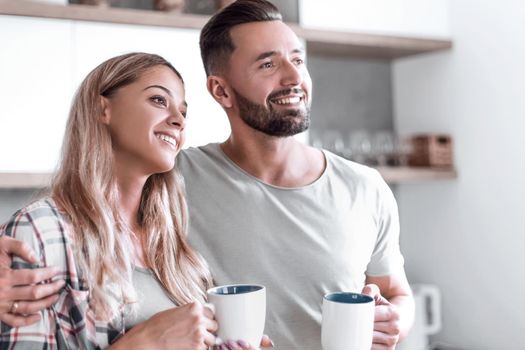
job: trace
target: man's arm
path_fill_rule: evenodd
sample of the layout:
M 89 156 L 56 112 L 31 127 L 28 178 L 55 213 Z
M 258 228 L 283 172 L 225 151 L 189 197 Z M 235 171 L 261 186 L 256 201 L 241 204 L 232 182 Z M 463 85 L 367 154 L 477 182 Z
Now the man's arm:
M 414 316 L 414 303 L 411 290 L 404 272 L 393 275 L 385 276 L 366 276 L 366 284 L 362 292 L 373 297 L 376 303 L 374 331 L 374 337 L 372 350 L 390 350 L 394 349 L 396 344 L 407 334 L 413 324 Z
M 59 291 L 64 285 L 64 281 L 60 280 L 49 284 L 39 284 L 40 282 L 51 279 L 60 272 L 56 269 L 51 267 L 36 269 L 27 269 L 13 270 L 10 268 L 13 254 L 30 263 L 36 263 L 36 258 L 30 247 L 25 243 L 6 236 L 0 236 L 0 321 L 5 323 L 13 327 L 19 327 L 37 323 L 40 319 L 39 311 L 49 307 L 57 301 Z M 15 302 L 17 307 L 13 307 Z

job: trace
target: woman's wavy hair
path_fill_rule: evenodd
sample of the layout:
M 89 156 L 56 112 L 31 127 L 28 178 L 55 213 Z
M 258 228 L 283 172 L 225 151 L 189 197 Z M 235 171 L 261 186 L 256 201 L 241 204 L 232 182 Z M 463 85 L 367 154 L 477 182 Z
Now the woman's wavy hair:
M 75 255 L 80 270 L 90 292 L 90 305 L 94 308 L 97 318 L 112 320 L 118 319 L 127 305 L 132 311 L 136 296 L 132 282 L 133 256 L 132 239 L 139 239 L 143 248 L 146 262 L 173 301 L 178 304 L 205 299 L 205 291 L 212 283 L 208 267 L 205 262 L 189 245 L 186 240 L 188 215 L 182 178 L 175 168 L 171 172 L 155 174 L 149 177 L 142 192 L 137 223 L 146 234 L 136 237 L 120 216 L 119 191 L 116 183 L 111 136 L 107 126 L 99 121 L 102 114 L 101 95 L 110 98 L 119 89 L 134 82 L 150 69 L 159 65 L 168 67 L 182 80 L 181 76 L 171 64 L 158 55 L 143 53 L 130 53 L 109 59 L 91 71 L 81 84 L 74 98 L 66 127 L 60 164 L 51 186 L 51 194 L 59 207 L 68 214 L 72 227 Z

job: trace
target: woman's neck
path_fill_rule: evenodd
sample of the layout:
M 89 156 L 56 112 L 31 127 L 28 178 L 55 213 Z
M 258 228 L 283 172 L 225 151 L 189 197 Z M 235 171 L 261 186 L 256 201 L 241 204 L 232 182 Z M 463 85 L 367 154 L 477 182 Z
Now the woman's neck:
M 118 206 L 120 209 L 120 218 L 129 230 L 131 235 L 130 240 L 133 246 L 133 263 L 138 266 L 147 267 L 142 244 L 144 232 L 144 228 L 140 224 L 138 218 L 141 199 L 143 190 L 147 177 L 124 176 L 117 174 L 118 196 Z
M 138 223 L 138 215 L 142 193 L 144 183 L 132 183 L 125 181 L 118 181 L 119 200 L 120 215 L 125 224 L 131 229 L 137 228 Z

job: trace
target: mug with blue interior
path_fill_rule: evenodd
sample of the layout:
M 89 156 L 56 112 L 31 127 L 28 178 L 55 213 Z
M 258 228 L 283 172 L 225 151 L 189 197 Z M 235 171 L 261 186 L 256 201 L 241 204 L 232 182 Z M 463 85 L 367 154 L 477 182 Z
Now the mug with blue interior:
M 372 345 L 375 307 L 375 303 L 372 297 L 362 294 L 350 292 L 332 292 L 325 295 L 323 299 L 322 314 L 322 342 L 323 350 L 357 350 L 370 349 Z
M 219 325 L 217 344 L 230 340 L 238 341 L 242 340 L 257 348 L 258 348 L 264 332 L 266 309 L 266 290 L 264 286 L 253 284 L 237 284 L 233 285 L 224 285 L 208 289 L 207 293 L 208 301 L 212 305 L 215 312 L 215 317 Z
M 223 295 L 242 294 L 249 293 L 258 291 L 264 289 L 264 286 L 258 285 L 254 285 L 242 284 L 240 285 L 228 285 L 211 288 L 206 292 L 209 294 Z

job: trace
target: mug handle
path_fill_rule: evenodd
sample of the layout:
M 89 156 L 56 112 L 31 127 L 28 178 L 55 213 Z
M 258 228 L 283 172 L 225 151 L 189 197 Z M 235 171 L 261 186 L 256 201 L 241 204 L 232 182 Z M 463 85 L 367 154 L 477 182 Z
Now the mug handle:
M 216 310 L 214 305 L 210 303 L 203 303 L 203 305 L 204 307 L 209 309 L 210 310 L 215 314 L 215 310 Z M 217 345 L 221 345 L 225 342 L 222 339 L 217 336 L 215 338 L 215 344 L 213 345 L 219 346 Z

